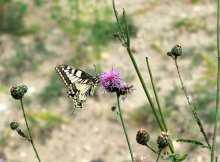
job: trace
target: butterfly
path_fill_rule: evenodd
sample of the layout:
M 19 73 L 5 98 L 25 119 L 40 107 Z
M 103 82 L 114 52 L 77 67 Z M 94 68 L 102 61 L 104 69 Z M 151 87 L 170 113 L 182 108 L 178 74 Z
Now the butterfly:
M 72 98 L 73 99 L 74 107 L 77 108 L 82 108 L 82 104 L 86 101 L 87 96 L 92 96 L 94 93 L 95 89 L 99 82 L 99 76 L 93 77 L 89 74 L 77 68 L 71 66 L 65 65 L 60 65 L 56 67 L 55 68 L 56 71 L 63 80 L 64 84 L 67 86 L 68 90 L 68 97 Z

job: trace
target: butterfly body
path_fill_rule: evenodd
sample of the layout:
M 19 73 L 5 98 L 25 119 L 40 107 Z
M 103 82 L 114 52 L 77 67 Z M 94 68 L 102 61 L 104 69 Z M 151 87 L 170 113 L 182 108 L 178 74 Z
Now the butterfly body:
M 92 96 L 94 93 L 95 89 L 98 84 L 99 80 L 98 77 L 93 78 L 92 76 L 85 72 L 77 68 L 71 66 L 65 65 L 59 65 L 61 66 L 57 66 L 55 69 L 59 75 L 63 80 L 64 84 L 67 86 L 68 90 L 68 97 L 72 98 L 73 100 L 74 106 L 77 108 L 82 108 L 82 103 L 86 101 L 87 96 Z

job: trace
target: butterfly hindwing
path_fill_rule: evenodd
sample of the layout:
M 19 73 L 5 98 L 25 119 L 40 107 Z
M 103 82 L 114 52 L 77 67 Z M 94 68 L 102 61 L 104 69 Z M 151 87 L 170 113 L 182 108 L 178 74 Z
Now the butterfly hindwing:
M 89 95 L 93 95 L 94 91 L 95 88 L 97 84 L 97 80 L 87 73 L 77 68 L 71 66 L 65 65 L 59 65 L 61 66 L 57 66 L 55 69 L 62 79 L 63 79 L 64 83 L 68 88 L 68 96 L 73 99 L 74 106 L 77 108 L 82 108 L 82 103 L 86 101 L 86 97 Z

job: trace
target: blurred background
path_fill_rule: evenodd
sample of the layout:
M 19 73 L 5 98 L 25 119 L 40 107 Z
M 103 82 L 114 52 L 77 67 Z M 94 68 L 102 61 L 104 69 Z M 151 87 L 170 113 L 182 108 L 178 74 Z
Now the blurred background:
M 25 131 L 26 129 L 19 102 L 11 98 L 9 90 L 12 85 L 24 84 L 28 86 L 28 92 L 24 98 L 25 108 L 38 151 L 43 162 L 127 162 L 131 160 L 120 121 L 116 113 L 111 111 L 111 107 L 116 105 L 116 99 L 114 95 L 103 93 L 102 89 L 98 87 L 94 96 L 88 98 L 82 109 L 78 110 L 72 115 L 73 104 L 66 94 L 67 90 L 61 79 L 55 72 L 54 67 L 61 64 L 68 64 L 79 68 L 95 76 L 94 64 L 96 66 L 98 73 L 114 68 L 121 72 L 124 81 L 135 86 L 135 91 L 127 97 L 122 106 L 134 154 L 145 157 L 151 161 L 155 161 L 156 155 L 144 147 L 137 144 L 135 139 L 137 130 L 141 128 L 147 129 L 151 135 L 150 144 L 157 149 L 155 140 L 160 132 L 147 100 L 126 51 L 119 41 L 114 39 L 113 34 L 118 31 L 112 8 L 111 0 L 4 0 L 0 0 L 0 154 L 5 157 L 7 162 L 33 162 L 37 160 L 30 144 L 9 128 L 10 122 L 16 121 L 20 124 L 20 128 Z M 173 140 L 180 138 L 189 138 L 203 141 L 203 137 L 190 111 L 185 98 L 181 89 L 174 63 L 166 54 L 174 45 L 179 44 L 183 47 L 183 56 L 178 60 L 185 84 L 197 105 L 198 111 L 207 133 L 212 136 L 215 108 L 216 78 L 216 4 L 214 0 L 116 0 L 116 6 L 120 14 L 124 7 L 127 13 L 131 37 L 132 50 L 150 91 L 153 96 L 145 60 L 148 56 L 162 106 Z M 175 149 L 180 154 L 190 153 L 187 162 L 202 162 L 209 161 L 209 151 L 188 144 L 174 142 Z M 216 142 L 220 142 L 219 136 Z

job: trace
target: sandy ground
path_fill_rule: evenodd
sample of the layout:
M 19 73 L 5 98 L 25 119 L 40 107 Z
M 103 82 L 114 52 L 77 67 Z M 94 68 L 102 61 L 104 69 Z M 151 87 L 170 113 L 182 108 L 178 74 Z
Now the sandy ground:
M 143 0 L 131 0 L 129 1 L 121 0 L 116 2 L 117 7 L 120 12 L 124 7 L 127 13 L 133 17 L 135 23 L 138 27 L 137 37 L 132 39 L 132 47 L 135 51 L 135 57 L 138 64 L 148 85 L 149 85 L 149 78 L 147 74 L 147 69 L 145 61 L 145 57 L 149 58 L 152 70 L 156 78 L 159 77 L 158 87 L 160 95 L 164 95 L 174 88 L 172 85 L 178 84 L 178 80 L 174 65 L 171 59 L 165 56 L 167 51 L 176 44 L 181 44 L 183 49 L 192 46 L 198 47 L 211 42 L 215 42 L 215 35 L 208 33 L 202 29 L 192 32 L 182 31 L 173 27 L 173 24 L 176 19 L 183 17 L 201 17 L 205 16 L 207 19 L 207 29 L 215 31 L 215 21 L 216 7 L 213 1 L 206 1 L 193 5 L 188 1 L 174 1 L 170 0 L 150 2 Z M 56 113 L 60 113 L 70 123 L 64 124 L 52 131 L 51 137 L 47 139 L 45 145 L 36 140 L 36 144 L 43 162 L 47 162 L 51 161 L 58 162 L 121 162 L 131 161 L 129 153 L 121 125 L 117 114 L 111 111 L 111 107 L 116 105 L 116 101 L 113 95 L 109 94 L 103 94 L 101 89 L 98 88 L 99 99 L 89 98 L 83 108 L 71 116 L 68 109 L 69 100 L 64 94 L 61 98 L 57 99 L 58 103 L 52 104 L 51 108 L 54 107 Z M 46 30 L 51 31 L 46 34 L 42 34 L 45 38 L 46 45 L 49 50 L 56 51 L 57 56 L 45 62 L 35 72 L 27 72 L 19 78 L 19 82 L 27 84 L 32 90 L 28 94 L 33 100 L 37 93 L 45 87 L 51 73 L 54 73 L 54 67 L 59 64 L 67 60 L 67 56 L 71 55 L 73 51 L 71 41 L 53 23 L 49 22 Z M 114 68 L 119 70 L 125 78 L 131 74 L 131 78 L 130 84 L 134 85 L 136 90 L 122 103 L 122 109 L 127 120 L 127 113 L 147 102 L 146 98 L 126 51 L 116 40 L 108 46 L 102 54 L 102 59 L 101 64 L 104 70 Z M 0 120 L 0 129 L 8 133 L 9 139 L 8 146 L 3 149 L 7 157 L 7 162 L 31 162 L 37 161 L 34 157 L 34 153 L 30 145 L 19 137 L 7 127 L 10 121 L 19 119 L 20 125 L 24 124 L 21 113 L 19 109 L 19 104 L 11 99 L 8 93 L 0 93 L 0 102 L 5 104 L 0 111 L 1 115 Z M 154 162 L 157 156 L 144 147 L 137 144 L 135 140 L 136 133 L 139 128 L 135 125 L 129 124 L 127 126 L 134 154 L 147 157 L 150 162 Z M 209 152 L 203 149 L 196 149 L 185 162 L 205 162 L 209 160 Z M 187 77 L 194 79 L 198 76 L 199 72 L 186 73 L 190 60 L 180 60 L 180 65 Z M 11 53 L 10 44 L 10 39 L 8 35 L 1 35 L 0 40 L 4 45 L 4 60 L 7 53 Z M 35 101 L 33 101 L 29 107 L 28 112 L 44 111 L 45 109 Z M 183 154 L 187 154 L 188 145 L 184 144 L 174 143 L 177 152 Z M 152 140 L 155 140 L 159 131 L 158 127 L 153 128 L 146 123 L 145 127 L 147 130 L 150 126 Z M 46 20 L 50 19 L 46 15 L 42 16 L 42 12 L 47 10 L 50 5 L 44 7 L 38 12 L 34 11 Z M 168 118 L 168 123 L 173 123 L 174 128 L 170 128 L 176 139 L 175 131 L 179 126 L 174 123 Z M 160 52 L 151 47 L 153 43 L 160 47 Z M 30 42 L 32 38 L 27 36 L 23 38 L 25 42 Z M 58 45 L 55 43 L 57 39 L 64 41 Z M 193 85 L 190 80 L 185 82 L 189 86 Z M 186 101 L 176 101 L 181 104 L 186 104 Z M 15 143 L 20 146 L 16 148 Z M 44 23 L 40 25 L 46 26 Z

